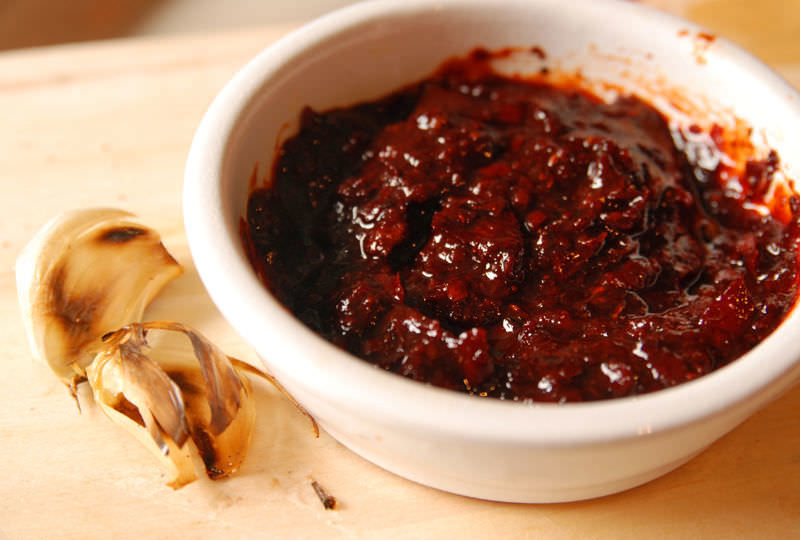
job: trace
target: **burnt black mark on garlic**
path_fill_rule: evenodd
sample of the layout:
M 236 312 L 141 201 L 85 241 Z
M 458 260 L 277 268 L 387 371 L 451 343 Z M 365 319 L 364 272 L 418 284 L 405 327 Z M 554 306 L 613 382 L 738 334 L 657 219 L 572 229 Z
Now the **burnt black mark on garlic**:
M 112 406 L 115 410 L 126 416 L 138 424 L 142 427 L 146 427 L 145 423 L 139 411 L 138 407 L 131 402 L 122 394 L 117 394 L 117 401 Z
M 148 234 L 148 230 L 133 226 L 126 226 L 124 227 L 115 227 L 103 232 L 98 238 L 98 242 L 102 244 L 121 244 L 126 243 L 137 238 Z
M 227 472 L 215 466 L 219 459 L 218 451 L 211 436 L 204 430 L 193 426 L 192 433 L 192 438 L 197 448 L 206 469 L 207 475 L 212 480 L 225 477 Z
M 53 270 L 50 284 L 51 294 L 49 302 L 49 309 L 61 326 L 63 331 L 71 337 L 73 341 L 79 337 L 84 336 L 80 342 L 70 343 L 71 347 L 77 350 L 83 346 L 89 331 L 93 326 L 96 315 L 96 307 L 102 299 L 96 294 L 73 295 L 68 293 L 66 287 L 67 269 L 62 265 Z
M 205 388 L 197 384 L 197 378 L 194 373 L 186 369 L 173 368 L 164 370 L 168 376 L 181 390 L 184 395 L 188 394 L 192 396 L 204 396 L 205 392 Z

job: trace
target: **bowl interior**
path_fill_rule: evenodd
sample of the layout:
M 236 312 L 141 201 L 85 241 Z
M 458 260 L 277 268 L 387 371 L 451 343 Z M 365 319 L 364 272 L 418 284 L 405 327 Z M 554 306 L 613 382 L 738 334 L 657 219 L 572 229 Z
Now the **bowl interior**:
M 793 90 L 757 61 L 720 39 L 710 39 L 702 30 L 665 14 L 623 2 L 505 1 L 489 5 L 483 2 L 374 2 L 337 12 L 291 35 L 254 60 L 248 71 L 260 73 L 264 84 L 251 80 L 250 98 L 231 136 L 223 172 L 223 183 L 232 187 L 236 211 L 242 213 L 254 165 L 258 165 L 258 181 L 268 181 L 273 154 L 279 142 L 296 132 L 300 112 L 306 105 L 319 111 L 377 98 L 428 75 L 445 60 L 480 46 L 493 50 L 511 46 L 526 50 L 537 45 L 547 54 L 543 60 L 534 54 L 520 54 L 500 68 L 518 74 L 535 74 L 544 66 L 561 73 L 579 74 L 584 85 L 599 91 L 615 88 L 639 94 L 676 119 L 688 111 L 702 126 L 716 122 L 729 127 L 736 117 L 754 128 L 755 141 L 763 147 L 765 141 L 784 158 L 784 167 L 790 177 L 796 177 L 800 127 L 785 118 L 800 116 L 800 105 Z M 609 3 L 620 15 L 608 17 Z
M 589 86 L 604 91 L 622 90 L 638 93 L 678 119 L 684 111 L 701 112 L 698 123 L 730 125 L 738 119 L 753 127 L 754 141 L 778 150 L 788 177 L 800 178 L 800 98 L 787 83 L 749 56 L 723 40 L 710 38 L 688 23 L 629 2 L 538 0 L 467 1 L 389 0 L 356 5 L 320 19 L 271 46 L 238 73 L 213 104 L 200 127 L 189 158 L 184 211 L 193 255 L 203 280 L 221 311 L 291 390 L 299 390 L 300 379 L 315 394 L 350 398 L 354 408 L 368 404 L 388 412 L 391 407 L 378 404 L 398 392 L 413 396 L 419 410 L 441 409 L 452 416 L 454 430 L 484 422 L 486 432 L 498 433 L 554 407 L 522 407 L 514 403 L 492 403 L 420 385 L 374 370 L 317 338 L 286 313 L 261 286 L 248 263 L 238 235 L 252 185 L 268 182 L 274 154 L 280 142 L 296 131 L 299 113 L 306 106 L 322 110 L 378 97 L 430 74 L 443 60 L 481 46 L 491 50 L 511 46 L 527 50 L 536 45 L 546 53 L 544 59 L 534 54 L 515 55 L 502 69 L 521 74 L 536 73 L 544 66 L 561 73 L 576 74 Z M 570 430 L 582 437 L 608 437 L 643 429 L 665 429 L 712 412 L 755 393 L 782 374 L 798 377 L 798 348 L 792 334 L 800 329 L 797 313 L 766 341 L 747 356 L 700 380 L 636 399 L 635 412 L 625 408 L 630 398 L 596 405 L 560 407 L 561 424 L 550 428 L 551 440 L 568 441 Z M 419 411 L 391 412 L 398 421 L 406 421 Z M 509 426 L 495 426 L 494 415 L 501 408 Z M 293 338 L 265 344 L 265 336 L 289 336 Z M 768 368 L 754 368 L 764 356 L 772 358 Z M 331 390 L 328 378 L 334 377 L 342 385 Z M 455 420 L 454 409 L 470 421 Z M 431 430 L 442 418 L 430 418 Z

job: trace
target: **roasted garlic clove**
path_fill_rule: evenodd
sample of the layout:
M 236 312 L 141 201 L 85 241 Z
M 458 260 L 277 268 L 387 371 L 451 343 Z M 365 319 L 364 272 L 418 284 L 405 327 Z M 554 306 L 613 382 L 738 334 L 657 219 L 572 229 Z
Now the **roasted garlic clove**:
M 159 457 L 171 475 L 170 486 L 177 488 L 195 479 L 194 469 L 186 442 L 190 438 L 202 459 L 208 476 L 213 479 L 225 477 L 237 471 L 247 454 L 255 422 L 255 403 L 248 380 L 223 352 L 197 332 L 179 323 L 169 322 L 149 322 L 128 325 L 105 336 L 104 348 L 87 368 L 88 379 L 96 400 L 112 419 L 132 433 Z M 157 362 L 152 358 L 146 336 L 150 330 L 163 330 L 181 333 L 188 338 L 198 365 L 188 367 L 185 363 Z
M 131 214 L 115 209 L 97 208 L 68 212 L 55 217 L 40 230 L 22 252 L 16 264 L 17 288 L 26 331 L 34 356 L 49 365 L 61 380 L 72 388 L 85 377 L 85 369 L 97 353 L 100 337 L 107 332 L 140 319 L 145 308 L 167 283 L 182 273 L 182 268 L 164 247 L 157 232 L 137 222 Z
M 191 437 L 205 465 L 208 476 L 213 479 L 225 477 L 237 471 L 245 457 L 250 444 L 255 421 L 255 404 L 250 384 L 247 378 L 222 351 L 198 332 L 182 324 L 173 322 L 153 322 L 144 324 L 148 328 L 175 331 L 184 334 L 190 341 L 194 355 L 198 362 L 200 370 L 183 370 L 183 377 L 173 376 L 184 396 Z
M 181 391 L 157 363 L 142 351 L 147 347 L 143 328 L 137 325 L 122 328 L 106 336 L 104 346 L 86 370 L 88 380 L 95 400 L 108 417 L 132 434 L 157 457 L 170 476 L 169 485 L 176 489 L 196 479 L 190 448 L 186 443 L 189 437 L 189 427 L 185 411 L 185 406 Z
M 182 268 L 165 249 L 158 234 L 123 211 L 102 208 L 69 212 L 56 217 L 42 228 L 19 256 L 16 269 L 19 300 L 33 356 L 46 363 L 74 393 L 77 383 L 87 380 L 101 409 L 154 453 L 170 474 L 169 485 L 176 489 L 196 479 L 195 464 L 202 460 L 208 476 L 213 479 L 225 477 L 238 470 L 249 448 L 255 421 L 255 404 L 246 373 L 261 375 L 289 396 L 273 377 L 225 354 L 196 331 L 175 322 L 140 322 L 144 309 L 169 281 L 182 274 Z M 170 356 L 155 358 L 146 336 L 153 329 L 189 338 L 192 361 L 189 365 Z M 316 422 L 309 416 L 317 435 Z

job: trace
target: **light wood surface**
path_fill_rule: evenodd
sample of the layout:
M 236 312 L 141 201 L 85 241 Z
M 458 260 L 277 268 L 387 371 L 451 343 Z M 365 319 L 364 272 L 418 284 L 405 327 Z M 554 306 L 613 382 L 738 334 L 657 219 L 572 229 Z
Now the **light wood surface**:
M 600 539 L 685 538 L 800 538 L 800 387 L 796 387 L 678 470 L 637 489 L 601 499 L 560 505 L 513 505 L 474 500 L 429 489 L 387 473 L 345 449 L 324 433 L 316 440 L 307 422 L 286 400 L 264 384 L 256 383 L 258 423 L 250 455 L 237 477 L 216 483 L 203 479 L 177 492 L 165 486 L 165 475 L 144 448 L 105 418 L 82 391 L 82 414 L 53 374 L 30 359 L 16 301 L 13 263 L 24 244 L 47 219 L 63 209 L 90 206 L 118 206 L 137 213 L 163 233 L 165 244 L 188 269 L 149 309 L 148 318 L 177 319 L 200 328 L 229 354 L 254 362 L 253 354 L 218 314 L 200 284 L 187 249 L 182 225 L 180 195 L 184 162 L 195 127 L 213 96 L 241 64 L 288 29 L 270 26 L 259 30 L 219 35 L 109 42 L 0 54 L 0 176 L 3 185 L 0 248 L 0 539 L 303 538 L 589 538 Z M 748 11 L 738 10 L 739 27 L 724 18 L 725 32 L 738 41 L 757 43 L 760 55 L 796 85 L 800 85 L 800 39 L 747 26 Z M 659 1 L 654 3 L 713 26 L 700 7 L 725 2 Z M 790 8 L 782 14 L 800 22 L 800 3 L 765 0 L 750 4 L 753 9 Z M 336 511 L 325 511 L 310 486 L 313 477 L 340 501 Z

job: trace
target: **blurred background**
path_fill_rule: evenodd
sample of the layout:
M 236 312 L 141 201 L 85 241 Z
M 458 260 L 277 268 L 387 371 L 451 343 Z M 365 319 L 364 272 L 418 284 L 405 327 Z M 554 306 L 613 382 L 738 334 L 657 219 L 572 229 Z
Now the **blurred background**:
M 5 50 L 64 43 L 132 36 L 219 31 L 270 24 L 299 24 L 324 13 L 355 2 L 355 0 L 0 0 L 0 50 Z
M 0 0 L 0 51 L 5 50 L 120 37 L 213 32 L 268 25 L 279 25 L 290 27 L 332 10 L 353 3 L 357 0 Z M 718 34 L 732 39 L 770 63 L 797 62 L 800 58 L 800 19 L 797 15 L 799 0 L 631 0 L 653 5 L 702 24 Z

